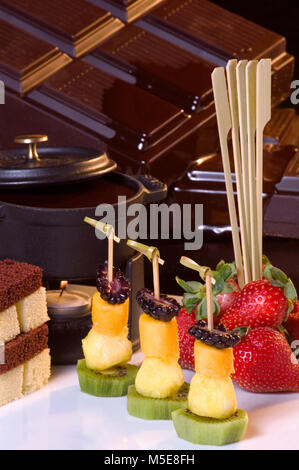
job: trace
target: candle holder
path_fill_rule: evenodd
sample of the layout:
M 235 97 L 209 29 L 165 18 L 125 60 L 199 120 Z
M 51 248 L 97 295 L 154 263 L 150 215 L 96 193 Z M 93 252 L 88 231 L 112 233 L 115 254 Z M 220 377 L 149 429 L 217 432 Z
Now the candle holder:
M 49 328 L 49 346 L 51 351 L 52 365 L 61 365 L 76 364 L 78 358 L 83 358 L 82 343 L 82 339 L 86 336 L 92 325 L 91 316 L 91 297 L 96 288 L 88 286 L 67 286 L 61 295 L 61 290 L 51 290 L 47 291 L 48 312 L 50 319 L 48 324 Z

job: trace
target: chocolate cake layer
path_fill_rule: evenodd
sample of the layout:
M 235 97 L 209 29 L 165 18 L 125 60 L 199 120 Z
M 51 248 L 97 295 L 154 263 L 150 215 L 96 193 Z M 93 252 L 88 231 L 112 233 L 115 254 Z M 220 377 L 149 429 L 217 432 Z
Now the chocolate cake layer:
M 129 22 L 134 21 L 141 16 L 144 15 L 164 0 L 88 0 L 92 3 L 110 11 L 114 15 L 118 17 L 124 21 Z
M 69 65 L 54 75 L 39 88 L 30 93 L 29 97 L 41 104 L 63 115 L 92 130 L 111 142 L 119 142 L 123 147 L 128 146 L 139 151 L 143 151 L 154 146 L 171 134 L 190 118 L 182 110 L 167 102 L 135 86 L 116 78 L 100 69 L 80 60 Z
M 42 270 L 38 267 L 25 263 L 7 259 L 0 261 L 0 312 L 15 304 L 20 300 L 37 290 L 42 284 Z
M 42 351 L 47 348 L 48 344 L 48 326 L 45 324 L 40 327 L 29 331 L 28 333 L 23 333 L 17 336 L 16 338 L 5 344 L 5 363 L 0 365 L 0 374 L 3 374 L 16 367 L 23 364 L 34 357 Z
M 182 108 L 187 112 L 197 112 L 212 101 L 211 76 L 214 65 L 134 25 L 128 25 L 109 39 L 84 59 L 89 62 L 102 68 L 131 83 L 135 83 L 139 86 Z
M 79 57 L 108 37 L 123 26 L 122 22 L 103 9 L 83 0 L 54 0 L 48 1 L 26 0 L 1 0 L 0 7 L 0 17 L 36 36 L 49 42 L 74 57 Z
M 4 82 L 6 86 L 19 93 L 24 93 L 35 86 L 66 65 L 71 62 L 71 58 L 61 52 L 58 48 L 23 31 L 0 19 L 0 77 Z

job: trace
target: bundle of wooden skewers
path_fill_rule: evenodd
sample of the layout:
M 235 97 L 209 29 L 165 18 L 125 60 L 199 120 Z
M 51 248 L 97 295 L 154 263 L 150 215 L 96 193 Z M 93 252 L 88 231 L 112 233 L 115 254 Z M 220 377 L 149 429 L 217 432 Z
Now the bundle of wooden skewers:
M 227 63 L 226 70 L 222 67 L 215 68 L 212 74 L 212 81 L 221 151 L 224 171 L 235 259 L 239 284 L 241 288 L 250 281 L 260 279 L 262 275 L 263 229 L 263 136 L 264 128 L 271 116 L 271 59 L 249 60 L 231 60 Z M 228 140 L 231 134 L 232 141 L 235 179 L 236 181 L 237 205 L 235 200 L 228 146 Z

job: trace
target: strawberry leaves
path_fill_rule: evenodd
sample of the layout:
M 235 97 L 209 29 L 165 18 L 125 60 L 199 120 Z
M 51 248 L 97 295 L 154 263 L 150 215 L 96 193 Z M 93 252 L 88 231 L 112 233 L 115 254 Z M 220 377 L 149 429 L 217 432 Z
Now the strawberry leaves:
M 288 302 L 288 307 L 286 319 L 293 309 L 293 302 L 298 299 L 296 288 L 291 280 L 283 271 L 278 268 L 274 267 L 267 258 L 263 256 L 264 267 L 263 274 L 264 277 L 271 282 L 272 285 L 278 287 L 282 288 L 285 296 Z
M 206 295 L 200 302 L 197 306 L 196 311 L 196 316 L 197 320 L 204 319 L 202 318 L 207 318 L 207 302 Z M 213 315 L 218 315 L 220 311 L 220 306 L 216 299 L 213 296 L 212 301 L 212 311 Z
M 213 287 L 213 294 L 216 295 L 220 293 L 228 293 L 233 292 L 236 288 L 234 285 L 228 282 L 232 277 L 234 268 L 233 269 L 233 264 L 232 262 L 231 264 L 222 262 L 218 263 L 218 264 L 215 271 L 213 271 L 213 276 L 216 281 L 216 283 Z
M 176 280 L 178 284 L 185 292 L 195 294 L 198 292 L 201 292 L 199 291 L 204 290 L 204 286 L 202 283 L 195 281 L 185 281 L 176 276 Z
M 242 339 L 248 334 L 251 329 L 250 327 L 245 327 L 241 326 L 243 327 L 237 327 L 232 330 L 229 330 L 228 333 L 233 334 L 238 334 L 241 339 Z
M 226 281 L 230 279 L 230 278 L 236 280 L 237 280 L 237 274 L 235 262 L 229 263 L 227 263 L 223 260 L 221 260 L 217 265 L 215 269 L 216 269 L 216 271 L 221 273 L 224 280 Z
M 187 312 L 190 313 L 196 308 L 196 316 L 197 320 L 207 317 L 206 289 L 203 283 L 196 281 L 185 281 L 177 276 L 176 280 L 178 284 L 185 292 L 183 296 L 183 305 Z M 222 260 L 217 266 L 215 271 L 211 271 L 211 273 L 216 282 L 212 287 L 212 292 L 213 296 L 212 301 L 213 315 L 219 315 L 221 308 L 215 297 L 217 294 L 224 293 L 230 293 L 237 289 L 235 285 L 229 281 L 235 274 L 235 263 L 226 263 Z M 205 271 L 210 268 L 204 267 Z M 201 272 L 198 273 L 201 277 Z
M 182 302 L 184 307 L 188 313 L 191 313 L 196 306 L 201 300 L 201 297 L 198 295 L 186 292 L 183 296 L 183 300 Z

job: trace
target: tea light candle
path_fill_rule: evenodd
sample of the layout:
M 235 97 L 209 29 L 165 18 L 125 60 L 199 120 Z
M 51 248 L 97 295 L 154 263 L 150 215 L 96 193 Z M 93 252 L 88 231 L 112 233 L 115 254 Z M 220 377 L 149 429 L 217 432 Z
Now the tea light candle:
M 47 291 L 46 295 L 47 297 L 48 313 L 50 317 L 55 317 L 55 321 L 64 320 L 67 318 L 76 317 L 82 317 L 90 312 L 91 304 L 91 297 L 87 293 L 77 290 L 71 290 L 65 289 L 61 295 L 61 290 L 51 290 Z

